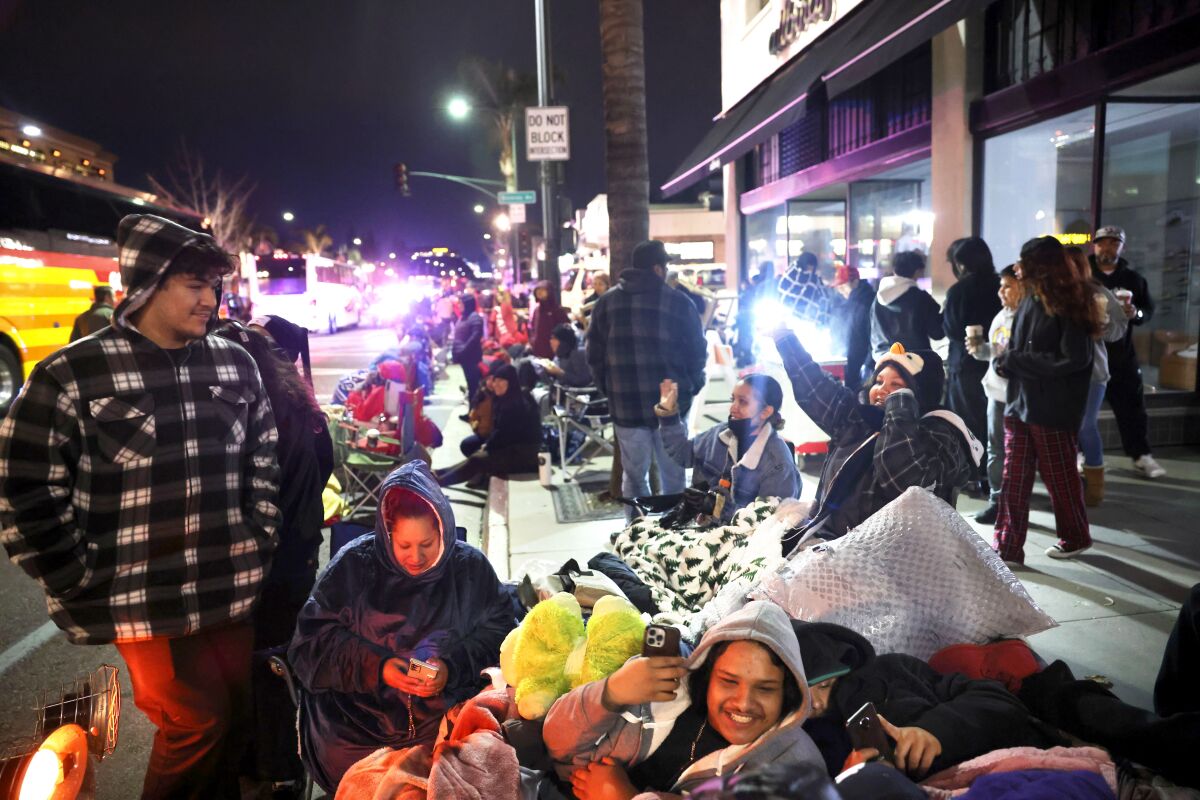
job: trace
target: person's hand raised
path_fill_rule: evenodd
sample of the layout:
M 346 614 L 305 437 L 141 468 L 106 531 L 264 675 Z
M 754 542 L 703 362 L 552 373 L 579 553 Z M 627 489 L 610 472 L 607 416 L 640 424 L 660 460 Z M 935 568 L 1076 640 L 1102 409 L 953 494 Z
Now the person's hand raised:
M 653 702 L 667 702 L 674 700 L 681 681 L 688 673 L 684 658 L 663 656 L 653 657 L 639 656 L 628 661 L 607 679 L 603 695 L 603 703 L 610 708 L 625 708 Z

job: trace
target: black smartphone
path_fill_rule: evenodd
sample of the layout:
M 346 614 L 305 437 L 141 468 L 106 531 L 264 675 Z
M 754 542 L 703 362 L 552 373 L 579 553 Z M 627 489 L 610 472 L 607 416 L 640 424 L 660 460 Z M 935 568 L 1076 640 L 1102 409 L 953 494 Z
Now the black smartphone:
M 871 748 L 875 749 L 879 754 L 879 758 L 890 763 L 894 763 L 894 755 L 891 744 L 882 726 L 875 708 L 872 702 L 867 702 L 850 717 L 846 724 L 847 729 L 852 746 L 856 750 Z
M 681 652 L 680 645 L 681 636 L 679 629 L 671 626 L 651 624 L 645 628 L 642 655 L 648 657 L 679 657 Z

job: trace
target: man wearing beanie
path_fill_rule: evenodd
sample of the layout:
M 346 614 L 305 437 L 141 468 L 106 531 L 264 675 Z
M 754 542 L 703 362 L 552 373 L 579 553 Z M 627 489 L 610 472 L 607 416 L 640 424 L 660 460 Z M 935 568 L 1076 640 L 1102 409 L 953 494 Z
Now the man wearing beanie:
M 121 275 L 128 294 L 114 312 L 111 327 L 71 344 L 40 362 L 0 428 L 0 519 L 8 555 L 43 586 L 51 618 L 75 644 L 115 644 L 127 666 L 136 704 L 157 727 L 142 797 L 238 798 L 237 764 L 249 689 L 253 631 L 249 620 L 275 548 L 278 521 L 275 423 L 255 361 L 237 343 L 209 334 L 215 322 L 220 279 L 232 271 L 232 262 L 212 238 L 153 215 L 130 215 L 121 220 L 117 237 Z
M 944 376 L 941 359 L 932 351 L 908 352 L 898 343 L 878 357 L 872 381 L 862 403 L 852 390 L 837 381 L 816 363 L 789 329 L 781 327 L 772 332 L 798 404 L 831 439 L 809 519 L 783 538 L 784 556 L 814 536 L 824 539 L 837 539 L 912 486 L 925 487 L 953 506 L 958 492 L 974 477 L 984 448 L 957 415 L 939 407 Z

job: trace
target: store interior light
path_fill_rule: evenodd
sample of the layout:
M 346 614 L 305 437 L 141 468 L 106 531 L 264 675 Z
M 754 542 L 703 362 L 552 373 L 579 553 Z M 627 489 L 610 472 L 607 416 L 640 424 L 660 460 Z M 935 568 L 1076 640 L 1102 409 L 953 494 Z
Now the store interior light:
M 52 156 L 56 158 L 60 158 L 62 154 L 60 150 L 56 149 L 55 149 L 53 150 L 52 151 Z

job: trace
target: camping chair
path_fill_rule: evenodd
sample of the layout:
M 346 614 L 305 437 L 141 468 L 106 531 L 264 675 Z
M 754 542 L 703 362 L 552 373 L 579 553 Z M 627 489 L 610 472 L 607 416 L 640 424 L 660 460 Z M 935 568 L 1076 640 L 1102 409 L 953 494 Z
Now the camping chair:
M 565 481 L 572 481 L 594 455 L 603 452 L 614 455 L 615 447 L 606 434 L 612 422 L 608 409 L 608 401 L 596 387 L 570 387 L 556 383 L 553 388 L 553 413 L 559 436 L 560 464 Z M 570 450 L 569 443 L 570 433 L 578 431 L 584 435 L 584 441 L 577 447 Z M 581 460 L 572 472 L 568 465 L 577 459 Z M 592 456 L 584 457 L 590 448 Z
M 286 660 L 286 647 L 277 648 L 276 653 L 268 657 L 266 663 L 271 672 L 285 682 L 288 692 L 296 709 L 298 738 L 302 743 L 302 735 L 300 733 L 301 697 L 300 685 L 295 679 L 289 664 Z M 313 792 L 313 781 L 305 767 L 302 796 L 303 800 L 311 800 Z
M 415 446 L 415 408 L 420 390 L 409 392 L 397 383 L 389 381 L 385 388 L 385 412 L 391 417 L 389 404 L 393 404 L 399 428 L 396 437 L 370 434 L 374 428 L 372 424 L 343 419 L 331 420 L 331 432 L 334 444 L 335 460 L 341 468 L 342 497 L 346 507 L 341 519 L 348 522 L 367 520 L 372 525 L 378 509 L 379 493 L 386 478 L 394 469 L 420 455 Z

